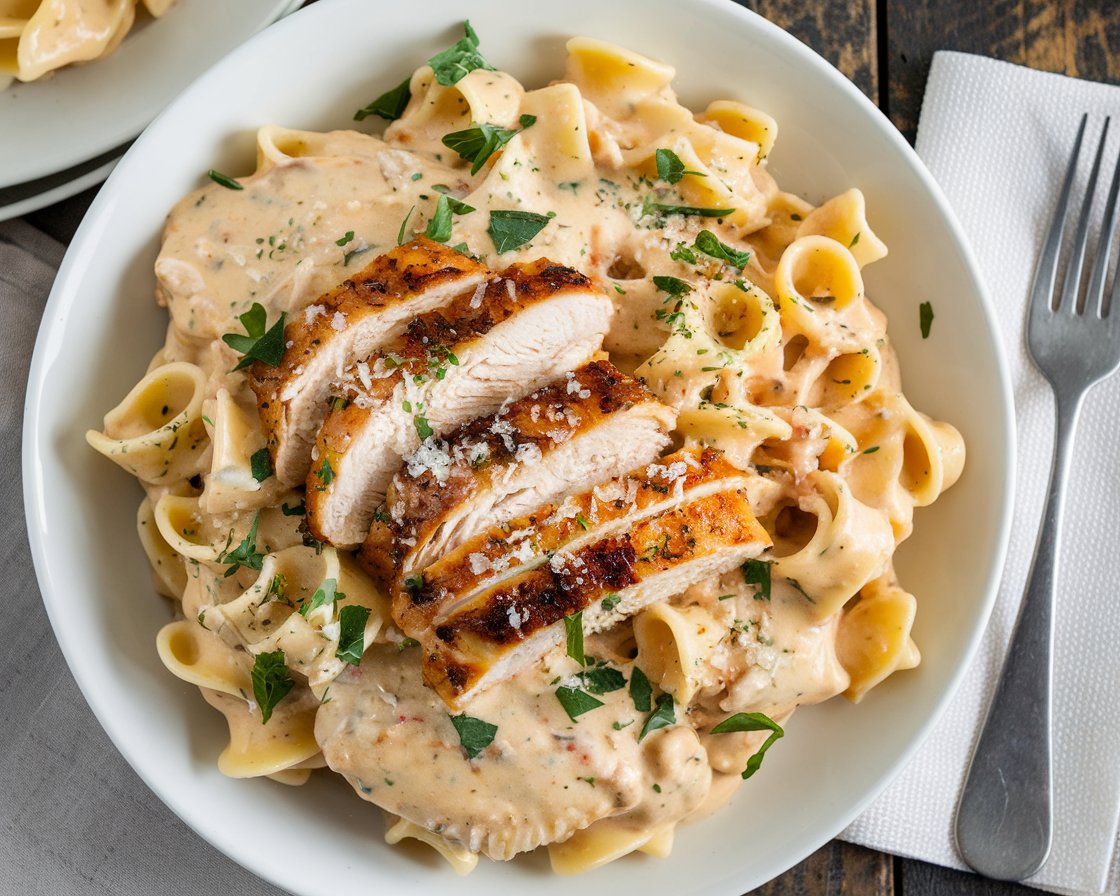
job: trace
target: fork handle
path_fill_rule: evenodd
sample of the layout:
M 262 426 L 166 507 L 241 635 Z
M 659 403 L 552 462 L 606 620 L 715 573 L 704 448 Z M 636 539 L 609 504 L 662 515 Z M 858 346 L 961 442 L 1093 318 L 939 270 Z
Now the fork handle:
M 1051 699 L 1053 611 L 1064 497 L 1072 440 L 1083 395 L 1055 390 L 1055 445 L 1048 493 L 1028 582 L 1003 670 L 969 768 L 956 817 L 956 843 L 964 861 L 980 874 L 999 880 L 1022 880 L 1034 874 L 1046 861 L 1052 840 Z

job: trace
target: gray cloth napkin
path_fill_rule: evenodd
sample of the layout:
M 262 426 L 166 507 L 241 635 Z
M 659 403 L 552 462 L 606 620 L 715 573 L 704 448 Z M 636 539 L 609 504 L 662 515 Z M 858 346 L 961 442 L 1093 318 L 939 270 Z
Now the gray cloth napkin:
M 32 348 L 45 302 L 64 253 L 63 246 L 21 220 L 0 223 L 0 323 L 5 339 L 0 355 L 0 453 L 9 458 L 9 474 L 0 485 L 0 579 L 6 584 L 0 606 L 0 629 L 6 633 L 0 657 L 0 896 L 69 896 L 237 893 L 241 896 L 275 896 L 281 891 L 256 878 L 198 837 L 156 798 L 119 754 L 87 706 L 57 646 L 39 594 L 28 547 L 18 462 L 20 458 L 24 395 Z

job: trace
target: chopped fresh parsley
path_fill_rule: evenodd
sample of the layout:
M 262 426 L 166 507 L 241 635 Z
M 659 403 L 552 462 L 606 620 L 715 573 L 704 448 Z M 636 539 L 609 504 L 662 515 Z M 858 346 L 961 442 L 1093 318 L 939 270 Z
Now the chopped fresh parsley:
M 672 695 L 668 693 L 663 693 L 657 698 L 656 706 L 647 719 L 639 735 L 639 742 L 650 733 L 661 728 L 676 724 L 675 705 Z
M 919 320 L 922 337 L 924 339 L 928 338 L 930 333 L 932 323 L 934 318 L 934 314 L 931 302 L 926 301 L 921 303 L 919 307 Z
M 424 577 L 422 573 L 418 573 L 406 577 L 403 581 L 403 587 L 410 597 L 415 598 L 421 593 L 425 585 Z
M 239 191 L 244 189 L 243 185 L 233 178 L 214 169 L 209 169 L 207 175 L 216 183 L 228 189 Z
M 659 179 L 671 184 L 675 184 L 681 180 L 686 173 L 700 176 L 706 176 L 699 172 L 686 169 L 684 164 L 677 154 L 670 149 L 658 148 L 655 153 L 655 161 Z
M 861 232 L 857 232 L 852 238 L 849 244 L 848 249 L 852 248 L 858 244 L 860 238 Z
M 329 458 L 324 457 L 323 461 L 318 470 L 315 471 L 315 476 L 322 484 L 316 488 L 321 491 L 331 484 L 335 476 L 335 472 L 330 463 Z
M 616 593 L 611 593 L 602 599 L 600 606 L 603 611 L 608 612 L 614 609 L 621 601 L 620 595 Z
M 366 106 L 356 111 L 354 115 L 354 120 L 361 121 L 370 116 L 374 115 L 390 121 L 400 118 L 411 99 L 410 82 L 411 78 L 407 78 L 399 84 L 379 96 Z
M 689 206 L 663 203 L 656 201 L 653 196 L 647 196 L 643 203 L 642 211 L 643 215 L 659 214 L 664 215 L 678 215 L 723 218 L 734 212 L 736 208 L 716 208 Z
M 604 705 L 602 701 L 579 689 L 565 686 L 561 686 L 556 689 L 555 695 L 569 717 L 574 723 L 578 716 Z
M 477 69 L 495 70 L 478 51 L 480 40 L 468 21 L 464 21 L 464 37 L 449 48 L 435 55 L 428 60 L 438 83 L 444 86 L 452 86 L 468 73 Z
M 284 516 L 306 516 L 306 509 L 303 502 L 291 507 L 285 502 L 281 505 L 281 511 Z
M 261 712 L 262 725 L 267 723 L 276 705 L 291 691 L 295 684 L 286 665 L 283 650 L 277 650 L 270 653 L 261 653 L 256 656 L 251 673 L 251 679 L 254 698 Z
M 670 253 L 670 258 L 683 263 L 692 264 L 696 264 L 698 259 L 696 255 L 690 247 L 686 246 L 683 242 L 679 242 L 675 248 Z
M 606 666 L 596 666 L 578 673 L 578 677 L 588 692 L 592 694 L 603 694 L 622 689 L 626 684 L 626 680 L 622 672 L 617 669 Z
M 359 665 L 365 648 L 364 639 L 364 630 L 371 611 L 368 607 L 357 605 L 350 605 L 342 608 L 339 614 L 339 638 L 336 657 L 352 665 Z
M 745 584 L 757 586 L 760 599 L 769 601 L 771 597 L 771 566 L 769 561 L 750 559 L 741 566 L 741 570 Z
M 450 239 L 452 231 L 452 214 L 467 214 L 476 210 L 471 206 L 445 194 L 441 194 L 437 202 L 436 208 L 426 227 L 425 234 L 428 238 L 438 242 L 445 243 Z
M 629 694 L 637 711 L 642 712 L 650 712 L 652 704 L 652 687 L 648 678 L 641 669 L 636 666 L 632 669 L 629 690 Z
M 692 288 L 690 284 L 676 277 L 659 275 L 655 275 L 652 279 L 655 286 L 658 290 L 665 292 L 674 297 L 681 297 L 691 292 Z
M 745 768 L 741 775 L 744 780 L 751 777 L 760 767 L 766 752 L 774 742 L 784 735 L 784 729 L 763 713 L 755 712 L 747 713 L 739 712 L 719 723 L 711 729 L 711 734 L 768 730 L 772 732 L 762 745 L 748 760 Z
M 314 593 L 310 601 L 301 606 L 299 610 L 300 614 L 306 618 L 312 612 L 320 607 L 331 605 L 337 600 L 345 600 L 345 594 L 336 590 L 338 581 L 334 578 L 326 578 Z
M 271 477 L 274 472 L 270 453 L 266 446 L 253 453 L 250 458 L 250 464 L 251 474 L 257 482 L 262 482 Z
M 286 314 L 282 312 L 274 325 L 266 330 L 267 312 L 261 304 L 254 302 L 248 311 L 238 317 L 244 327 L 247 335 L 232 333 L 223 334 L 222 341 L 244 356 L 232 370 L 236 371 L 246 368 L 255 361 L 259 361 L 269 366 L 278 367 L 282 360 L 285 348 L 284 330 Z
M 343 236 L 335 241 L 336 245 L 340 246 L 344 246 L 353 240 L 355 235 L 354 231 L 351 230 L 346 232 Z
M 566 636 L 566 648 L 567 654 L 581 665 L 586 665 L 586 659 L 584 651 L 584 636 L 582 622 L 582 610 L 572 615 L 564 617 L 564 621 Z
M 458 734 L 461 745 L 469 759 L 473 759 L 481 752 L 492 743 L 497 731 L 497 726 L 479 719 L 465 715 L 453 716 L 448 715 Z
M 416 432 L 418 436 L 422 441 L 427 439 L 433 435 L 434 431 L 425 415 L 422 412 L 422 406 L 419 413 L 414 414 L 413 421 Z
M 741 271 L 748 262 L 751 256 L 751 252 L 736 250 L 720 241 L 716 235 L 707 229 L 700 231 L 695 240 L 695 248 L 701 252 L 718 260 L 723 261 Z
M 243 567 L 259 571 L 262 567 L 264 554 L 257 550 L 256 539 L 260 513 L 258 511 L 244 539 L 233 550 L 229 549 L 233 533 L 231 529 L 227 540 L 226 549 L 218 555 L 217 562 L 231 565 L 225 572 L 226 577 L 232 576 L 239 568 Z
M 412 214 L 415 210 L 415 204 L 409 210 L 400 226 L 397 237 L 397 245 L 399 246 L 404 245 L 406 233 L 406 228 Z
M 499 254 L 516 249 L 530 242 L 549 222 L 550 216 L 519 210 L 492 210 L 490 214 L 490 221 L 487 231 L 493 242 L 495 249 Z
M 875 453 L 880 450 L 880 446 L 876 445 L 867 448 L 862 451 L 863 454 L 870 454 Z
M 520 128 L 505 128 L 487 123 L 477 123 L 466 129 L 447 134 L 441 139 L 444 145 L 458 153 L 461 158 L 472 163 L 470 171 L 472 175 L 478 173 L 490 157 L 518 133 L 536 123 L 536 116 L 524 114 L 519 118 Z

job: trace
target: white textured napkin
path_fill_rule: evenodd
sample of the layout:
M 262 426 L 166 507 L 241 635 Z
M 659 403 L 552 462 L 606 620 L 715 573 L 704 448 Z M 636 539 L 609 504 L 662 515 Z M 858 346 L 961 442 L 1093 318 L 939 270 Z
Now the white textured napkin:
M 1053 405 L 1050 387 L 1030 362 L 1025 347 L 1026 298 L 1038 250 L 1049 222 L 1082 113 L 1090 113 L 1080 171 L 1084 183 L 1106 114 L 1114 116 L 1106 153 L 1105 186 L 1120 149 L 1120 87 L 1086 82 L 970 55 L 942 51 L 934 56 L 921 115 L 916 149 L 944 191 L 969 237 L 993 300 L 1011 370 L 1018 430 L 1018 469 L 1014 524 L 1001 589 L 988 631 L 967 676 L 940 724 L 911 764 L 864 816 L 846 831 L 845 838 L 886 851 L 961 868 L 952 835 L 953 818 L 968 761 L 1005 654 L 1030 565 L 1043 504 L 1052 451 Z M 1075 441 L 1060 564 L 1060 593 L 1056 611 L 1054 685 L 1054 845 L 1048 862 L 1028 883 L 1039 888 L 1073 894 L 1117 893 L 1117 823 L 1120 810 L 1120 533 L 1120 375 L 1094 387 L 1087 397 Z

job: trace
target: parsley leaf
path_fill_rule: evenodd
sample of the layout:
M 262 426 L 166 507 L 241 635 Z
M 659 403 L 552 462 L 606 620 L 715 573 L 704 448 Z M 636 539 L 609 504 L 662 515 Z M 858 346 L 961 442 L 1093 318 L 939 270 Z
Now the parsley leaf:
M 324 457 L 323 461 L 319 469 L 314 471 L 316 478 L 320 480 L 321 485 L 316 487 L 316 491 L 324 491 L 331 483 L 336 475 L 331 465 L 328 457 Z
M 280 365 L 285 349 L 284 331 L 286 314 L 282 312 L 274 325 L 266 331 L 267 313 L 262 304 L 254 302 L 248 311 L 238 317 L 244 327 L 247 335 L 232 333 L 223 334 L 222 340 L 234 350 L 242 353 L 244 357 L 232 370 L 243 370 L 257 360 L 274 368 Z
M 520 118 L 521 128 L 505 128 L 487 123 L 473 124 L 471 128 L 446 134 L 441 140 L 444 145 L 458 153 L 461 158 L 472 163 L 470 171 L 472 175 L 478 173 L 489 158 L 518 133 L 535 123 L 536 116 L 524 114 Z
M 683 162 L 675 152 L 669 149 L 660 148 L 655 151 L 655 161 L 659 178 L 671 184 L 675 184 L 681 180 L 686 173 L 699 176 L 707 176 L 702 173 L 686 169 Z
M 442 193 L 437 201 L 436 208 L 425 229 L 425 236 L 437 242 L 445 243 L 450 239 L 452 231 L 452 214 L 465 214 L 475 211 L 473 207 Z
M 922 338 L 925 339 L 929 336 L 934 316 L 931 302 L 926 302 L 920 303 L 919 310 L 919 319 Z
M 741 775 L 744 780 L 751 777 L 760 767 L 766 752 L 774 742 L 784 735 L 784 729 L 763 713 L 753 712 L 749 713 L 739 712 L 719 723 L 711 729 L 711 734 L 768 730 L 772 732 L 763 744 L 748 760 L 745 768 Z
M 686 295 L 692 291 L 691 285 L 681 279 L 671 276 L 655 275 L 652 279 L 655 286 L 658 290 L 668 293 L 670 296 L 679 297 Z
M 611 593 L 602 599 L 600 606 L 604 612 L 608 612 L 614 609 L 621 601 L 621 597 L 616 593 Z
M 490 212 L 490 222 L 487 230 L 498 254 L 510 251 L 528 243 L 547 225 L 550 219 L 548 216 L 532 212 L 516 210 L 495 210 Z
M 479 719 L 465 715 L 453 716 L 448 715 L 458 734 L 461 745 L 467 755 L 468 759 L 474 759 L 478 754 L 492 743 L 497 731 L 497 726 Z
M 250 458 L 250 464 L 251 474 L 257 482 L 262 482 L 272 476 L 274 471 L 270 454 L 268 448 L 264 447 L 253 453 Z
M 423 441 L 433 435 L 434 431 L 426 417 L 422 412 L 420 407 L 421 413 L 414 414 L 413 419 L 414 426 L 418 436 Z
M 337 600 L 343 600 L 347 596 L 342 592 L 336 591 L 337 583 L 336 578 L 326 578 L 314 593 L 311 600 L 300 607 L 299 611 L 302 616 L 306 618 L 315 610 L 323 606 L 332 604 Z
M 584 651 L 584 636 L 582 622 L 582 610 L 572 615 L 564 617 L 564 622 L 566 634 L 566 649 L 568 656 L 576 660 L 581 666 L 586 665 L 586 659 Z
M 359 665 L 365 648 L 364 639 L 364 629 L 371 611 L 368 607 L 357 605 L 350 605 L 342 608 L 339 614 L 339 638 L 336 657 L 354 666 Z
M 600 694 L 612 692 L 625 687 L 627 681 L 619 669 L 605 666 L 599 666 L 582 671 L 577 675 L 588 692 L 592 694 Z
M 738 251 L 720 241 L 711 231 L 705 229 L 700 231 L 695 240 L 695 248 L 707 255 L 727 263 L 741 271 L 748 262 L 751 256 L 750 251 Z
M 302 501 L 298 504 L 291 507 L 285 501 L 281 507 L 281 511 L 284 516 L 306 516 L 306 509 L 304 504 Z
M 679 215 L 723 218 L 737 210 L 734 208 L 720 208 L 700 207 L 669 204 L 658 202 L 651 196 L 644 199 L 642 211 L 643 215 L 659 214 L 666 215 L 679 214 Z
M 646 721 L 638 737 L 639 742 L 650 733 L 661 728 L 676 724 L 674 699 L 670 693 L 662 693 L 657 699 L 655 708 Z
M 354 115 L 354 121 L 361 121 L 370 116 L 375 115 L 390 121 L 400 118 L 411 98 L 410 83 L 411 78 L 406 78 L 400 84 L 379 96 L 365 107 L 356 111 Z
M 259 571 L 262 567 L 264 554 L 258 551 L 256 545 L 256 538 L 260 513 L 258 511 L 245 537 L 234 549 L 230 550 L 229 545 L 232 540 L 232 529 L 227 540 L 226 549 L 218 555 L 217 562 L 231 565 L 225 573 L 225 578 L 233 575 L 239 568 L 243 567 Z
M 213 181 L 226 188 L 237 191 L 243 190 L 244 186 L 233 178 L 213 169 L 209 169 L 207 174 Z
M 741 571 L 746 584 L 758 586 L 760 599 L 769 601 L 771 597 L 771 571 L 770 562 L 754 559 L 749 559 L 741 567 Z
M 432 68 L 438 83 L 444 86 L 452 86 L 468 73 L 476 69 L 495 70 L 478 51 L 479 38 L 468 21 L 464 21 L 465 36 L 449 48 L 430 58 L 427 62 Z
M 286 665 L 283 650 L 277 650 L 270 653 L 261 653 L 256 656 L 251 673 L 251 679 L 254 698 L 261 711 L 262 725 L 268 722 L 274 708 L 292 689 L 295 684 Z
M 347 244 L 353 240 L 355 236 L 354 230 L 349 230 L 340 238 L 334 241 L 337 246 L 341 247 Z
M 602 701 L 579 689 L 565 686 L 559 686 L 555 693 L 558 700 L 571 720 L 575 722 L 578 716 L 604 705 Z
M 652 687 L 648 678 L 641 669 L 636 666 L 632 670 L 629 689 L 629 694 L 637 711 L 642 712 L 649 712 L 652 705 Z
M 400 226 L 397 237 L 397 245 L 400 246 L 404 244 L 406 237 L 406 228 L 412 214 L 415 210 L 415 205 L 410 207 L 410 208 Z

